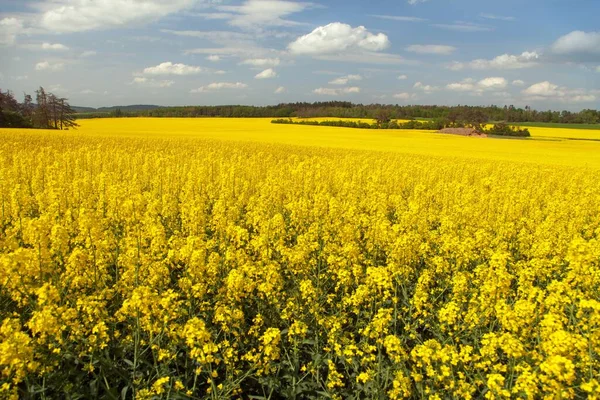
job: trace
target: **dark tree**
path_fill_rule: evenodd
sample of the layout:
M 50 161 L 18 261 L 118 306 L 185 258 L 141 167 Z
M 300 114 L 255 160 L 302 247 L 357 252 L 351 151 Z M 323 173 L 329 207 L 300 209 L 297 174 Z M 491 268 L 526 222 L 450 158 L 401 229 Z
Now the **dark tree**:
M 391 115 L 390 111 L 385 109 L 381 109 L 375 116 L 375 119 L 378 125 L 388 124 L 391 120 Z

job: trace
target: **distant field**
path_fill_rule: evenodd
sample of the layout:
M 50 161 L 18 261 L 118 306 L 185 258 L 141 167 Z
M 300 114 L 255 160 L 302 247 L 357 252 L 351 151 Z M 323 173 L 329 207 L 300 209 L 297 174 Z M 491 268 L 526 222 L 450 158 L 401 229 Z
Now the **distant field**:
M 540 127 L 551 128 L 572 129 L 596 130 L 600 131 L 600 124 L 577 124 L 553 123 L 531 122 L 523 122 L 519 123 L 513 123 L 517 126 L 530 127 Z
M 533 139 L 525 140 L 475 139 L 435 133 L 431 131 L 405 130 L 367 130 L 333 127 L 321 127 L 294 125 L 275 125 L 270 123 L 271 119 L 247 118 L 126 118 L 122 119 L 102 119 L 80 120 L 81 128 L 66 135 L 125 136 L 163 138 L 197 138 L 284 144 L 360 150 L 370 150 L 434 156 L 448 156 L 472 159 L 486 159 L 560 165 L 600 167 L 600 142 L 591 141 L 565 140 L 578 138 L 589 139 L 600 138 L 600 131 L 547 128 L 530 128 Z

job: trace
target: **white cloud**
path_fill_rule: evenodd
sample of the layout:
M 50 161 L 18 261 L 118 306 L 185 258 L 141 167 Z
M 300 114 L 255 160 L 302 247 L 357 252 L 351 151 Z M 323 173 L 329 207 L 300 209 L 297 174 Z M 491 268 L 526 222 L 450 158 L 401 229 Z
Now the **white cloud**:
M 463 81 L 455 83 L 451 83 L 446 86 L 446 89 L 454 91 L 474 91 L 476 87 L 476 86 L 473 79 L 469 78 L 468 79 L 464 79 Z
M 403 16 L 383 15 L 369 15 L 372 17 L 389 20 L 404 22 L 424 22 L 428 20 L 426 19 L 417 17 L 407 16 Z
M 175 64 L 171 62 L 164 62 L 156 66 L 148 67 L 143 70 L 143 73 L 149 75 L 192 75 L 201 73 L 206 71 L 202 68 L 197 66 L 191 66 L 180 63 Z
M 247 29 L 259 29 L 268 26 L 295 26 L 304 24 L 286 19 L 289 15 L 300 12 L 308 8 L 313 7 L 313 3 L 281 0 L 247 0 L 242 5 L 230 6 L 220 6 L 216 8 L 222 12 L 214 14 L 208 13 L 203 16 L 210 19 L 229 19 L 229 24 L 235 26 Z
M 155 80 L 150 78 L 142 77 L 135 77 L 131 83 L 143 86 L 158 88 L 164 88 L 172 86 L 175 82 L 171 80 Z
M 397 79 L 400 80 L 407 80 L 408 78 L 408 76 L 403 74 L 404 75 L 399 75 Z
M 45 50 L 60 51 L 64 51 L 69 50 L 69 47 L 59 43 L 44 43 L 41 45 L 41 49 Z
M 406 48 L 406 51 L 412 52 L 420 54 L 429 54 L 448 55 L 452 54 L 456 49 L 456 47 L 445 45 L 411 45 Z
M 507 87 L 508 83 L 506 79 L 502 77 L 488 77 L 478 82 L 478 87 L 479 87 L 484 90 L 494 90 L 503 89 Z
M 506 79 L 501 77 L 489 77 L 476 82 L 472 79 L 466 79 L 460 82 L 451 83 L 446 86 L 446 89 L 453 91 L 480 93 L 486 91 L 495 91 L 503 89 L 507 87 L 508 83 Z
M 526 83 L 522 80 L 514 80 L 513 82 L 512 80 L 512 85 L 515 86 L 522 86 Z
M 335 79 L 329 82 L 329 84 L 338 85 L 344 85 L 348 84 L 349 81 L 359 81 L 363 79 L 361 75 L 347 75 Z
M 190 90 L 190 93 L 201 93 L 205 92 L 216 91 L 224 89 L 244 89 L 248 87 L 248 85 L 240 82 L 230 83 L 232 82 L 215 82 L 205 86 L 199 88 Z
M 227 73 L 227 71 L 222 70 L 218 70 L 214 72 L 214 74 L 219 75 L 223 75 Z
M 30 78 L 26 75 L 20 75 L 22 76 L 17 76 L 13 78 L 17 81 L 29 80 L 27 79 Z
M 281 94 L 286 92 L 286 88 L 282 86 L 281 86 L 277 88 L 274 93 L 277 94 Z
M 407 3 L 411 5 L 415 5 L 421 3 L 423 3 L 429 0 L 407 0 Z
M 60 43 L 52 43 L 44 42 L 46 43 L 30 44 L 24 44 L 20 45 L 20 47 L 26 49 L 36 51 L 66 51 L 70 48 Z
M 96 92 L 90 89 L 85 89 L 81 91 L 80 90 L 80 94 L 95 94 Z
M 23 22 L 19 19 L 12 17 L 8 17 L 6 18 L 0 19 L 0 46 L 13 45 L 15 42 L 18 35 L 23 32 L 24 29 Z
M 295 54 L 309 54 L 313 55 L 326 54 L 335 54 L 346 53 L 356 51 L 370 51 L 374 52 L 383 50 L 391 45 L 388 38 L 384 33 L 372 34 L 363 25 L 352 29 L 351 25 L 335 22 L 327 25 L 318 27 L 310 33 L 300 37 L 293 42 L 289 44 L 288 49 Z
M 258 73 L 255 77 L 255 79 L 269 79 L 277 77 L 277 73 L 271 68 L 270 68 Z
M 479 15 L 483 18 L 492 20 L 509 21 L 515 21 L 516 19 L 515 17 L 509 16 L 504 16 L 492 14 L 482 13 Z
M 588 103 L 593 102 L 597 99 L 596 95 L 583 89 L 570 89 L 565 87 L 561 87 L 548 81 L 544 81 L 532 85 L 521 92 L 526 96 L 525 99 L 529 101 L 542 101 L 553 100 L 568 103 Z
M 398 93 L 393 95 L 393 96 L 395 99 L 404 100 L 404 101 L 408 100 L 413 97 L 410 93 L 404 92 L 402 93 Z
M 439 88 L 435 86 L 427 85 L 425 85 L 421 82 L 416 82 L 413 86 L 413 88 L 421 90 L 427 93 L 428 93 L 439 90 Z
M 80 57 L 84 58 L 91 57 L 97 55 L 97 53 L 96 51 L 88 50 L 89 51 L 85 51 L 80 54 Z
M 51 63 L 48 61 L 41 61 L 43 62 L 39 62 L 35 65 L 35 69 L 39 71 L 59 71 L 63 69 L 64 67 L 64 63 L 56 62 L 58 63 Z
M 592 32 L 574 31 L 561 37 L 555 41 L 551 48 L 551 49 L 554 54 L 563 55 L 591 56 L 600 56 L 600 32 Z
M 256 67 L 274 66 L 278 66 L 280 63 L 280 59 L 278 58 L 255 58 L 253 59 L 247 59 L 241 62 L 240 65 L 250 65 Z
M 494 30 L 491 27 L 483 25 L 467 22 L 457 21 L 452 24 L 433 24 L 430 26 L 436 27 L 442 29 L 455 31 L 462 32 L 484 32 Z
M 320 95 L 335 96 L 339 96 L 345 94 L 361 93 L 361 89 L 358 87 L 348 87 L 346 88 L 318 88 L 314 90 L 313 89 L 313 93 Z
M 53 0 L 39 5 L 43 9 L 39 26 L 56 33 L 77 32 L 124 26 L 129 26 L 133 24 L 150 22 L 183 10 L 196 4 L 197 0 L 172 0 L 168 1 L 158 0 L 105 0 L 101 1 L 81 0 Z
M 206 57 L 207 60 L 213 62 L 219 62 L 221 59 L 222 58 L 218 55 L 210 55 Z
M 514 55 L 504 54 L 496 57 L 490 60 L 482 59 L 477 59 L 467 63 L 459 62 L 455 62 L 449 65 L 448 69 L 454 70 L 471 69 L 479 70 L 500 69 L 520 69 L 533 67 L 537 65 L 537 62 L 540 56 L 537 52 L 524 52 L 520 55 Z

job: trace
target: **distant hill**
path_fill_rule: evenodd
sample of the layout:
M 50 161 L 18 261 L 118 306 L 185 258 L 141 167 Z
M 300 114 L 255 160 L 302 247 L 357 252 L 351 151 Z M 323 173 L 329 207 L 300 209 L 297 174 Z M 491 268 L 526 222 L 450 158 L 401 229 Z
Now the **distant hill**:
M 129 105 L 125 106 L 119 106 L 103 107 L 97 108 L 89 107 L 71 106 L 77 113 L 109 113 L 113 112 L 117 109 L 119 109 L 123 112 L 136 112 L 140 111 L 153 110 L 162 107 L 155 105 Z

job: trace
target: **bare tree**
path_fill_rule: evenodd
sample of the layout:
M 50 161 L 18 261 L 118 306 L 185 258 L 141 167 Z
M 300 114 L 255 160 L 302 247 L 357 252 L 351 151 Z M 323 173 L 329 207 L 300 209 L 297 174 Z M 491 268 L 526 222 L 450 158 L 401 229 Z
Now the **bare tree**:
M 36 93 L 37 106 L 34 115 L 34 123 L 35 127 L 46 129 L 64 129 L 75 128 L 79 126 L 75 121 L 75 111 L 69 104 L 66 98 L 60 98 L 53 94 L 45 91 L 41 86 L 40 88 Z
M 49 106 L 49 97 L 43 87 L 40 87 L 36 92 L 36 100 L 37 106 L 35 110 L 34 117 L 34 127 L 38 128 L 45 129 L 51 128 L 50 122 L 51 118 Z

